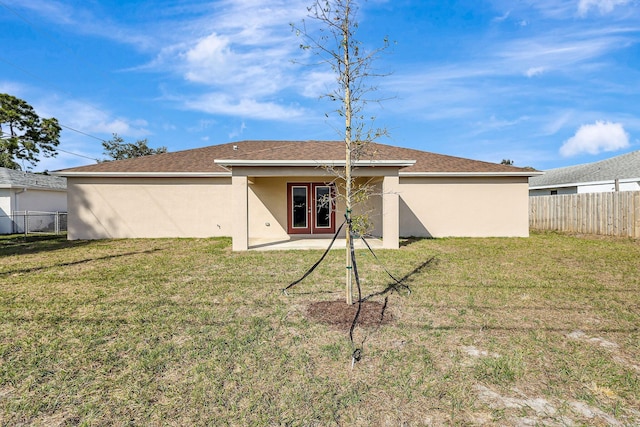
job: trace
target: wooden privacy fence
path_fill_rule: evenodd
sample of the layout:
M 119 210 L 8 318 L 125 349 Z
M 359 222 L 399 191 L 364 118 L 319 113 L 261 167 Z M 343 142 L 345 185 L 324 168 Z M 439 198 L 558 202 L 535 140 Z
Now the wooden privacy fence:
M 568 232 L 640 238 L 640 191 L 626 191 L 624 192 L 591 193 L 564 195 L 540 196 L 533 196 L 529 198 L 529 218 L 531 230 L 552 230 Z

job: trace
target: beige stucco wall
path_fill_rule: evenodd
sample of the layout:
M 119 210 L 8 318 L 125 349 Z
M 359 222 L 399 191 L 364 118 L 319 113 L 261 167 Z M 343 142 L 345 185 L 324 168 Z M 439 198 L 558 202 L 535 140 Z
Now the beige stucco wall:
M 131 237 L 200 237 L 233 236 L 233 223 L 244 220 L 233 213 L 231 178 L 92 178 L 70 177 L 68 181 L 68 235 L 70 239 L 120 238 Z M 396 189 L 399 197 L 400 236 L 442 237 L 451 236 L 479 237 L 496 236 L 528 236 L 528 183 L 526 177 L 484 178 L 413 178 L 401 177 Z M 287 239 L 287 182 L 326 182 L 322 176 L 306 175 L 293 177 L 249 177 L 247 195 L 248 238 Z M 382 177 L 373 181 L 375 194 L 361 210 L 369 212 L 376 236 L 383 236 Z M 344 203 L 338 202 L 336 216 L 336 226 L 342 223 L 344 216 Z
M 126 238 L 131 237 L 200 237 L 231 236 L 233 215 L 230 207 L 231 191 L 231 178 L 92 178 L 70 177 L 67 182 L 68 186 L 68 239 Z
M 401 177 L 399 186 L 400 200 L 400 236 L 435 237 L 502 237 L 525 237 L 529 235 L 528 214 L 528 177 L 446 178 L 429 177 L 417 178 Z
M 285 240 L 289 239 L 287 232 L 287 184 L 312 182 L 327 183 L 332 179 L 325 180 L 316 176 L 305 176 L 303 177 L 253 177 L 249 179 L 248 205 L 249 229 L 249 238 L 256 238 L 280 239 Z M 379 180 L 373 184 L 373 196 L 365 203 L 359 205 L 358 209 L 354 209 L 355 213 L 367 213 L 374 227 L 373 234 L 377 236 L 382 236 L 381 193 L 381 184 Z M 337 229 L 344 219 L 345 207 L 343 200 L 339 199 L 336 206 L 335 220 Z M 357 179 L 356 182 L 364 182 L 364 179 Z M 344 229 L 340 234 L 344 236 Z
M 283 178 L 266 178 L 256 177 L 250 179 L 248 196 L 249 238 L 269 238 L 286 240 L 288 237 L 286 229 L 287 225 L 287 180 Z

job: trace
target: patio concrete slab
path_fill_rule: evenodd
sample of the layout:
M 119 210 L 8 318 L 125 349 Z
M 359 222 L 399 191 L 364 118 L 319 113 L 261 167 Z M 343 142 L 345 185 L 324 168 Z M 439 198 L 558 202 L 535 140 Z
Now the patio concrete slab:
M 259 251 L 278 250 L 326 250 L 331 242 L 331 239 L 317 238 L 303 238 L 277 241 L 272 239 L 249 238 L 249 250 Z M 382 249 L 382 239 L 370 238 L 366 242 L 374 249 Z M 335 241 L 331 249 L 345 249 L 346 245 L 346 239 L 342 238 Z M 367 248 L 360 238 L 354 241 L 354 246 L 358 249 Z

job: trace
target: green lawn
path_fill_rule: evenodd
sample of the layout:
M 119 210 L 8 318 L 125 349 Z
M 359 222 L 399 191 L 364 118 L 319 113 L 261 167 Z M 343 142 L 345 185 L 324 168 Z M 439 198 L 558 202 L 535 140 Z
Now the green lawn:
M 640 241 L 570 236 L 548 233 L 522 238 L 408 240 L 398 251 L 378 251 L 379 258 L 398 278 L 407 275 L 412 294 L 390 294 L 387 311 L 393 318 L 391 323 L 355 330 L 355 342 L 363 347 L 363 358 L 351 368 L 352 347 L 346 331 L 309 319 L 306 308 L 313 302 L 343 298 L 344 251 L 333 251 L 314 273 L 285 296 L 279 290 L 302 275 L 322 254 L 318 251 L 231 253 L 229 239 L 182 239 L 67 241 L 62 238 L 0 238 L 0 425 L 179 425 L 356 425 L 640 425 Z M 365 293 L 383 290 L 390 280 L 367 252 L 357 253 Z M 433 257 L 423 269 L 416 268 Z

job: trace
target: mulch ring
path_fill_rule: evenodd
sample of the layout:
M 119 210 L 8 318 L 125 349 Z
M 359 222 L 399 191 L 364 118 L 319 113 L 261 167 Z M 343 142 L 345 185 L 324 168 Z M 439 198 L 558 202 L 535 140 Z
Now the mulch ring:
M 342 330 L 349 331 L 358 308 L 358 304 L 348 305 L 343 299 L 332 301 L 320 301 L 310 303 L 307 309 L 307 314 L 309 318 L 318 322 L 332 326 Z M 362 303 L 362 308 L 357 322 L 357 326 L 364 327 L 376 327 L 380 325 L 391 323 L 393 320 L 393 316 L 390 312 L 388 307 L 383 303 L 375 301 L 366 301 Z

